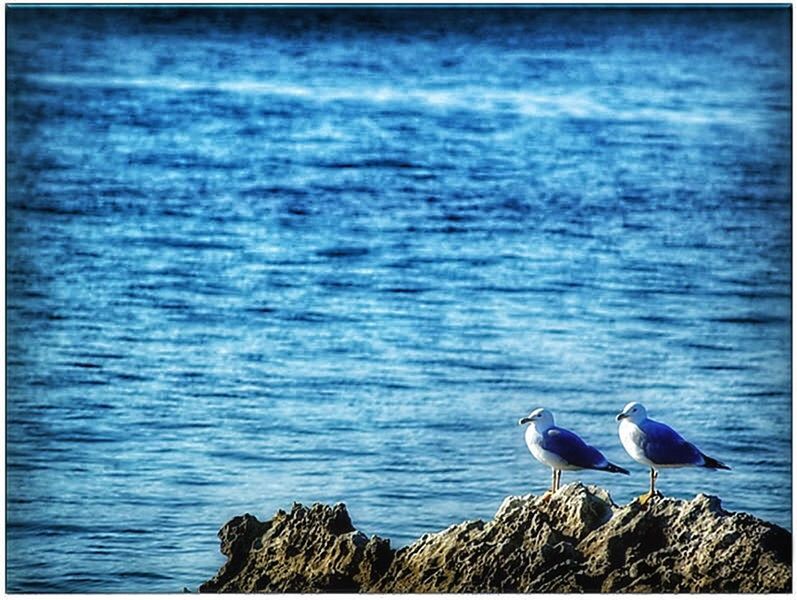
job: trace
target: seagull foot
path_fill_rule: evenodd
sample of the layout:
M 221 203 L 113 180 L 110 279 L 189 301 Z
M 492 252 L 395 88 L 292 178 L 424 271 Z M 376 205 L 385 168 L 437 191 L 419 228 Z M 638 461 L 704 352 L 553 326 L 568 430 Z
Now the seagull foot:
M 640 496 L 638 499 L 640 505 L 644 506 L 654 498 L 661 498 L 664 496 L 657 490 L 654 492 L 649 492 Z

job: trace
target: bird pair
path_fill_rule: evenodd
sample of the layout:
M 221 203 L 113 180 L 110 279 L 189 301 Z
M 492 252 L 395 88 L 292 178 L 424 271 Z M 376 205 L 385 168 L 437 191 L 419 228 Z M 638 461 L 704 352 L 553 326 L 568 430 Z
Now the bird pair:
M 719 461 L 706 455 L 667 425 L 648 418 L 646 408 L 638 402 L 630 402 L 616 418 L 619 423 L 619 437 L 627 453 L 636 461 L 650 467 L 650 490 L 639 498 L 640 504 L 646 504 L 652 497 L 661 495 L 655 488 L 659 468 L 698 467 L 713 469 L 731 469 Z M 546 409 L 538 408 L 519 421 L 520 426 L 531 422 L 525 433 L 525 441 L 532 455 L 539 461 L 552 469 L 551 493 L 558 489 L 562 470 L 571 471 L 589 469 L 617 473 L 630 474 L 628 470 L 609 462 L 599 450 L 587 444 L 576 434 L 568 430 L 555 426 L 553 414 Z

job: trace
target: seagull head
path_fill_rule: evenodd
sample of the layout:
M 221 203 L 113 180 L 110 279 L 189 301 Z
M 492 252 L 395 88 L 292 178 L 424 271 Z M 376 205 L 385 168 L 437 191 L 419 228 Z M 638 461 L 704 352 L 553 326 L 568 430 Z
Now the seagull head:
M 616 419 L 619 421 L 626 419 L 635 424 L 642 422 L 647 418 L 647 413 L 645 408 L 641 403 L 635 402 L 631 402 L 626 405 L 621 413 L 617 415 Z
M 528 416 L 519 420 L 519 425 L 523 425 L 531 422 L 537 429 L 548 429 L 554 425 L 554 421 L 553 414 L 545 408 L 537 408 L 531 412 Z

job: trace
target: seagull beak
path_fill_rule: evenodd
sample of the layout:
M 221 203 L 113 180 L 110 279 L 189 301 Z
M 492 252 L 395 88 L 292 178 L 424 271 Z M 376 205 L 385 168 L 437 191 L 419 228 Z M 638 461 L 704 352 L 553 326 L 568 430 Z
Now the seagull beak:
M 527 417 L 523 417 L 525 418 L 520 419 L 518 423 L 519 425 L 523 425 L 527 423 L 531 422 L 531 419 Z
M 621 413 L 617 415 L 616 418 L 617 421 L 621 421 L 623 419 L 628 417 L 629 416 L 624 413 Z

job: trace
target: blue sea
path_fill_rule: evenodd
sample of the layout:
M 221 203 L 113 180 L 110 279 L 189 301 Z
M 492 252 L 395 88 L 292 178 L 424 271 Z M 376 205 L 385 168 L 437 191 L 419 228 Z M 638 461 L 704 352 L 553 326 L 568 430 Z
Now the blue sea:
M 179 592 L 211 577 L 224 562 L 215 534 L 229 518 L 249 511 L 263 520 L 294 502 L 346 502 L 356 527 L 401 545 L 465 519 L 490 518 L 506 495 L 544 492 L 551 473 L 528 454 L 517 419 L 542 406 L 632 474 L 565 473 L 562 479 L 603 486 L 622 504 L 647 490 L 649 472 L 624 454 L 614 417 L 629 401 L 638 401 L 733 471 L 665 470 L 657 484 L 669 496 L 719 495 L 728 510 L 746 511 L 791 529 L 791 9 L 370 8 L 160 9 L 41 8 L 7 7 L 7 280 L 7 592 Z

